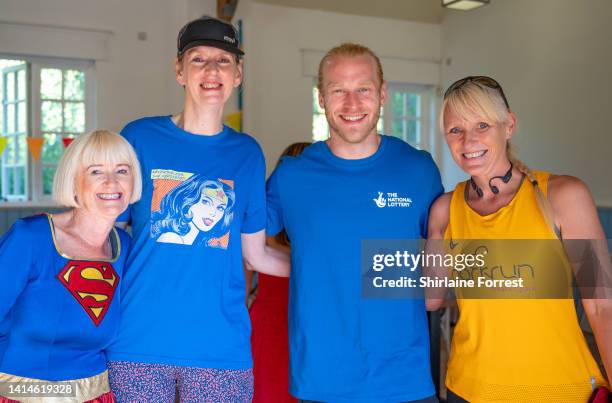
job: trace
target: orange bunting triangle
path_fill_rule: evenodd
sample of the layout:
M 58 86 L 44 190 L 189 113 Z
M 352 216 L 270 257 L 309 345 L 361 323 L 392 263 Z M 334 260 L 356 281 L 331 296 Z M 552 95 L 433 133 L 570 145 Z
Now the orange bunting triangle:
M 1 157 L 7 144 L 8 140 L 8 138 L 4 137 L 0 137 L 0 157 Z
M 74 138 L 69 137 L 65 137 L 61 139 L 65 148 L 66 148 L 71 144 L 74 139 Z
M 44 142 L 45 139 L 40 137 L 27 137 L 27 142 L 29 150 L 32 156 L 35 161 L 39 161 L 42 149 Z

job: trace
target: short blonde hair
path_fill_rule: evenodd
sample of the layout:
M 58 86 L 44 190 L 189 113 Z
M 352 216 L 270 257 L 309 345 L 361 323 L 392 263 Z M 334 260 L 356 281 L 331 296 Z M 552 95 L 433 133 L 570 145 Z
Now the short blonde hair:
M 367 47 L 360 44 L 352 43 L 344 43 L 331 49 L 327 52 L 320 62 L 318 72 L 318 80 L 317 87 L 320 93 L 323 87 L 323 73 L 325 65 L 331 58 L 338 56 L 354 57 L 364 55 L 370 55 L 374 60 L 376 65 L 377 75 L 380 87 L 384 81 L 382 66 L 379 58 L 372 50 Z
M 468 81 L 454 88 L 452 88 L 457 82 L 451 86 L 444 99 L 439 117 L 439 129 L 444 134 L 444 114 L 446 110 L 450 111 L 465 119 L 471 119 L 483 117 L 489 121 L 498 124 L 504 124 L 509 122 L 510 116 L 510 112 L 505 100 L 505 95 L 501 92 L 501 87 L 497 88 L 493 88 L 482 84 L 477 81 Z
M 60 161 L 53 180 L 53 199 L 61 205 L 76 208 L 80 207 L 77 198 L 77 180 L 84 167 L 94 164 L 116 164 L 125 163 L 129 165 L 132 173 L 132 193 L 130 197 L 130 204 L 140 200 L 142 188 L 142 179 L 139 162 L 132 147 L 123 137 L 116 133 L 105 129 L 101 129 L 80 135 L 67 147 Z

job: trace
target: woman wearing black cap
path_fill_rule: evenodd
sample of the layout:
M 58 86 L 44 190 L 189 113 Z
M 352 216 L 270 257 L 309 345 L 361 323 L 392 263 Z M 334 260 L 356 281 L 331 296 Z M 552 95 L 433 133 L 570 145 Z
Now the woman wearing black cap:
M 148 117 L 129 123 L 121 133 L 134 147 L 141 162 L 144 186 L 142 199 L 120 217 L 120 221 L 131 221 L 135 240 L 124 276 L 121 326 L 116 341 L 108 351 L 111 386 L 119 401 L 174 401 L 176 388 L 182 401 L 251 401 L 253 379 L 249 338 L 250 324 L 244 301 L 245 282 L 242 267 L 243 256 L 250 265 L 274 275 L 288 275 L 288 256 L 265 246 L 265 163 L 260 147 L 254 139 L 222 124 L 224 105 L 242 79 L 242 56 L 236 31 L 230 24 L 204 16 L 189 23 L 179 31 L 176 64 L 176 80 L 185 90 L 183 111 L 173 116 Z M 164 205 L 177 216 L 168 218 L 167 229 L 176 236 L 154 236 L 150 223 Z M 202 242 L 184 242 L 194 230 L 205 233 L 221 219 L 224 223 L 224 232 Z M 185 197 L 171 198 L 175 187 L 188 188 L 194 174 L 215 186 L 183 192 Z M 227 192 L 233 193 L 230 207 Z

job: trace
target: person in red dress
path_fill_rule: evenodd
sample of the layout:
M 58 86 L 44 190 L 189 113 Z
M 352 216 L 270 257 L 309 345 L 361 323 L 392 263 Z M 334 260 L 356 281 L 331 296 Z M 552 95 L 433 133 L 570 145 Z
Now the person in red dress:
M 247 300 L 255 296 L 250 309 L 250 314 L 252 325 L 252 332 L 251 339 L 253 359 L 254 387 L 253 403 L 296 403 L 297 400 L 288 393 L 288 373 L 289 357 L 288 334 L 288 300 L 289 278 L 279 277 L 258 273 L 256 289 L 251 289 L 252 274 L 247 265 Z M 267 244 L 289 253 L 290 245 L 287 234 L 283 231 L 274 237 L 267 237 Z M 301 142 L 292 144 L 283 151 L 281 159 L 285 156 L 298 156 L 310 143 Z

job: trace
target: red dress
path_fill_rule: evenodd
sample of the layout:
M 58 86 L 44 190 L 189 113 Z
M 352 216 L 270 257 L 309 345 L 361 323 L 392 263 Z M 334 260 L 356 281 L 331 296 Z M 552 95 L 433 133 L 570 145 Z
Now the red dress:
M 266 275 L 259 272 L 257 295 L 250 309 L 250 315 L 252 323 L 252 333 L 251 340 L 253 356 L 254 390 L 253 403 L 283 403 L 287 402 L 296 403 L 297 399 L 293 398 L 288 391 L 288 373 L 289 357 L 288 334 L 288 299 L 289 279 Z

